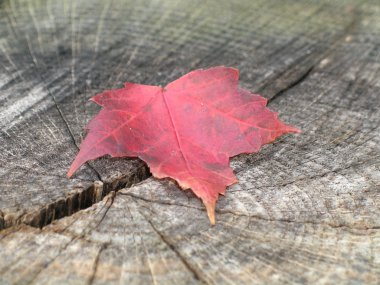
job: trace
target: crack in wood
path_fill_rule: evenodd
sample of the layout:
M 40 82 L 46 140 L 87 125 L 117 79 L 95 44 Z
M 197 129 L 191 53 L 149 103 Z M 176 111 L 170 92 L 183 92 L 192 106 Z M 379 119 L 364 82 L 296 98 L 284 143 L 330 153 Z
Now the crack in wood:
M 330 54 L 344 41 L 347 36 L 353 33 L 360 21 L 359 15 L 357 10 L 351 11 L 352 19 L 349 23 L 343 30 L 343 31 L 332 43 L 327 49 L 321 52 L 313 53 L 311 55 L 307 55 L 303 61 L 307 60 L 311 57 L 313 59 L 311 65 L 304 71 L 299 74 L 295 79 L 290 82 L 284 87 L 274 93 L 268 100 L 268 105 L 283 94 L 288 91 L 295 87 L 304 81 L 312 72 L 320 61 L 327 57 Z M 278 80 L 282 81 L 287 80 L 286 75 L 289 74 L 291 75 L 287 77 L 291 77 L 293 69 L 288 69 L 280 74 L 274 78 L 272 78 L 268 81 L 264 80 L 257 92 L 264 92 L 264 89 L 272 84 Z M 303 63 L 298 61 L 294 64 L 299 65 Z M 285 79 L 283 79 L 284 75 L 285 73 Z
M 268 105 L 283 94 L 301 83 L 308 77 L 313 70 L 315 66 L 313 65 L 310 67 L 297 78 L 289 84 L 289 85 L 275 93 L 268 101 Z
M 6 205 L 0 212 L 0 228 L 9 227 L 0 234 L 2 261 L 0 283 L 113 283 L 202 283 L 225 284 L 278 283 L 303 284 L 321 282 L 340 284 L 348 280 L 360 284 L 375 284 L 379 277 L 377 249 L 379 245 L 379 170 L 378 101 L 378 38 L 379 6 L 372 1 L 273 1 L 252 1 L 185 4 L 162 1 L 148 5 L 123 1 L 109 4 L 87 1 L 68 3 L 28 1 L 5 2 L 4 10 L 0 10 L 4 39 L 0 46 L 0 67 L 6 74 L 0 78 L 5 104 L 16 111 L 8 116 L 12 124 L 5 123 L 1 161 L 5 170 L 1 173 L 2 205 Z M 209 227 L 201 203 L 192 196 L 168 192 L 177 189 L 156 181 L 120 191 L 129 181 L 119 178 L 130 170 L 120 172 L 117 163 L 105 166 L 101 160 L 91 164 L 101 175 L 97 179 L 88 168 L 81 175 L 91 181 L 76 181 L 84 186 L 77 188 L 61 177 L 75 150 L 70 140 L 75 136 L 77 144 L 82 124 L 94 110 L 83 103 L 89 94 L 114 87 L 122 78 L 151 84 L 170 79 L 188 70 L 217 64 L 234 65 L 242 71 L 242 82 L 261 90 L 286 119 L 302 127 L 306 133 L 299 137 L 280 140 L 260 154 L 239 156 L 233 163 L 241 181 L 240 193 L 228 193 L 217 209 L 220 220 L 216 227 Z M 52 221 L 60 218 L 60 210 L 68 217 L 85 204 L 93 207 L 46 227 Z M 128 207 L 145 215 L 136 215 L 133 222 L 128 217 Z M 40 65 L 43 77 L 40 81 L 32 60 Z M 42 229 L 14 224 L 31 222 Z M 43 85 L 56 97 L 55 105 Z M 362 162 L 360 166 L 345 170 L 352 163 Z M 255 191 L 254 186 L 275 188 Z M 24 105 L 19 111 L 12 100 Z M 186 267 L 185 261 L 194 267 L 195 273 Z M 7 224 L 13 214 L 12 227 Z M 69 198 L 63 191 L 72 191 Z
M 321 226 L 327 226 L 334 229 L 338 228 L 348 230 L 366 231 L 371 230 L 380 230 L 380 225 L 371 226 L 355 227 L 351 226 L 347 224 L 338 224 L 323 222 L 319 223 L 312 221 L 307 220 L 305 221 L 297 221 L 289 219 L 269 219 L 259 215 L 252 215 L 245 213 L 233 211 L 232 210 L 220 209 L 216 208 L 216 213 L 221 214 L 229 214 L 240 217 L 245 217 L 264 221 L 273 222 L 277 222 L 299 224 L 307 224 Z M 123 192 L 119 192 L 118 194 L 132 197 L 132 198 L 140 200 L 145 202 L 163 205 L 185 207 L 197 210 L 204 212 L 206 211 L 204 208 L 191 206 L 185 204 L 169 202 L 169 201 L 152 200 L 130 193 Z
M 132 175 L 119 177 L 110 181 L 103 182 L 99 181 L 95 181 L 92 185 L 79 192 L 76 192 L 47 205 L 33 212 L 25 212 L 15 217 L 8 216 L 0 211 L 0 230 L 10 227 L 17 224 L 25 224 L 33 227 L 42 228 L 50 224 L 51 222 L 73 214 L 80 210 L 86 209 L 98 202 L 111 192 L 116 192 L 122 189 L 131 187 L 136 184 L 148 179 L 151 175 L 146 166 L 143 166 Z
M 33 284 L 34 282 L 43 271 L 47 268 L 60 256 L 61 256 L 68 247 L 71 244 L 77 239 L 76 237 L 72 237 L 70 241 L 66 243 L 63 247 L 61 247 L 56 255 L 48 262 L 36 272 L 35 272 L 33 277 L 32 278 L 27 284 Z
M 146 220 L 150 225 L 151 227 L 160 238 L 175 254 L 186 268 L 189 272 L 191 272 L 194 278 L 195 279 L 203 284 L 210 284 L 198 271 L 193 265 L 188 262 L 186 258 L 177 248 L 174 243 L 171 242 L 170 239 L 165 236 L 162 232 L 157 229 L 151 221 L 151 220 L 147 218 L 144 214 L 140 212 L 140 213 Z
M 96 273 L 98 268 L 99 261 L 101 253 L 107 248 L 109 244 L 105 243 L 102 243 L 100 247 L 95 258 L 92 268 L 92 272 L 90 277 L 87 283 L 87 285 L 92 285 L 95 280 Z

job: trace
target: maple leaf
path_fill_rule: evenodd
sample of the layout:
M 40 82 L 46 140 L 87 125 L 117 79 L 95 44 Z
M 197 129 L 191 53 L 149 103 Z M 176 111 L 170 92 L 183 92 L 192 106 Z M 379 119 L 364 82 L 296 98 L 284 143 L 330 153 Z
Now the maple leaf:
M 209 69 L 192 71 L 164 87 L 125 83 L 124 88 L 106 91 L 93 97 L 92 100 L 103 107 L 99 114 L 91 120 L 87 127 L 89 131 L 81 146 L 80 150 L 68 172 L 68 178 L 85 162 L 108 154 L 114 157 L 138 157 L 147 163 L 153 175 L 158 178 L 169 177 L 176 180 L 182 189 L 191 189 L 204 202 L 211 224 L 215 224 L 215 205 L 219 194 L 224 194 L 227 186 L 238 181 L 229 165 L 229 158 L 242 153 L 250 153 L 259 151 L 261 146 L 288 132 L 300 132 L 296 128 L 286 125 L 277 118 L 277 114 L 266 108 L 267 99 L 238 87 L 238 79 L 239 73 L 237 69 L 225 67 L 215 67 Z

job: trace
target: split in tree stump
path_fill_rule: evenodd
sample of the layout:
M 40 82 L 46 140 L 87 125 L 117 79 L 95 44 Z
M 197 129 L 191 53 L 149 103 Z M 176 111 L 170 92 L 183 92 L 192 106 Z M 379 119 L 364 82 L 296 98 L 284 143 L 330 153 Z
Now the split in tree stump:
M 112 1 L 0 0 L 0 284 L 380 284 L 380 3 L 376 1 L 339 0 L 331 1 L 252 0 L 232 1 Z M 202 203 L 189 191 L 181 191 L 172 181 L 152 179 L 145 164 L 136 159 L 101 158 L 85 165 L 69 180 L 66 173 L 85 134 L 84 127 L 100 108 L 88 98 L 106 89 L 118 88 L 125 81 L 154 85 L 163 85 L 194 69 L 220 65 L 233 66 L 240 70 L 240 85 L 269 99 L 269 108 L 280 113 L 280 119 L 301 129 L 303 134 L 285 136 L 262 149 L 261 153 L 237 156 L 230 161 L 240 183 L 228 188 L 226 196 L 220 198 L 217 207 L 217 225 L 211 228 Z

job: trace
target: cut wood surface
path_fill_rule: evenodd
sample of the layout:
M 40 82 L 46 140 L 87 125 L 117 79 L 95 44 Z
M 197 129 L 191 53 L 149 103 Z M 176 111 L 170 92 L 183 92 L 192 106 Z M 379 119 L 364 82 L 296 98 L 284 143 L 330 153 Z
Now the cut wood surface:
M 96 0 L 70 1 L 42 0 L 0 1 L 0 284 L 380 284 L 380 3 L 376 1 L 292 1 L 288 0 L 198 1 L 106 1 Z M 230 160 L 239 182 L 227 189 L 227 194 L 219 199 L 216 211 L 217 225 L 211 228 L 202 203 L 189 191 L 182 191 L 171 181 L 152 178 L 146 165 L 137 159 L 101 158 L 82 167 L 71 180 L 66 178 L 66 173 L 85 134 L 85 125 L 100 109 L 89 98 L 106 89 L 121 87 L 124 81 L 153 85 L 163 85 L 194 69 L 219 65 L 232 66 L 240 69 L 240 85 L 269 99 L 269 108 L 280 113 L 282 120 L 301 129 L 303 134 L 285 136 L 255 154 L 244 154 Z

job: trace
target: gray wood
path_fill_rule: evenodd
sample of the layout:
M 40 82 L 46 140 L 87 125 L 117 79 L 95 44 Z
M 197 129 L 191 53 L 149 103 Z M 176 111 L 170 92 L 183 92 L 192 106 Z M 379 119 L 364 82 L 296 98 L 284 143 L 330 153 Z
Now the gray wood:
M 33 1 L 0 1 L 0 146 L 0 210 L 0 251 L 0 283 L 9 284 L 306 284 L 380 284 L 380 49 L 380 4 L 376 1 L 217 1 L 213 2 L 173 1 Z M 104 89 L 117 88 L 125 81 L 162 85 L 193 69 L 216 65 L 236 66 L 241 72 L 241 85 L 270 98 L 269 108 L 279 112 L 281 119 L 304 130 L 302 134 L 286 136 L 263 148 L 260 153 L 235 157 L 230 162 L 240 182 L 230 187 L 217 204 L 217 225 L 211 228 L 201 202 L 192 193 L 179 190 L 174 183 L 150 178 L 146 166 L 138 160 L 102 158 L 85 166 L 70 181 L 64 176 L 84 136 L 83 128 L 99 108 L 86 100 Z
M 1 186 L 0 209 L 0 229 L 20 222 L 37 226 L 43 226 L 56 219 L 91 205 L 110 191 L 146 178 L 149 172 L 144 164 L 138 160 L 105 159 L 97 161 L 86 167 L 72 181 L 66 178 L 67 169 L 77 153 L 83 134 L 84 126 L 99 109 L 87 100 L 102 89 L 91 83 L 93 79 L 99 77 L 98 69 L 105 70 L 103 64 L 109 54 L 105 52 L 103 61 L 94 54 L 90 55 L 85 51 L 82 55 L 86 60 L 76 58 L 76 51 L 81 43 L 73 38 L 68 41 L 68 27 L 70 20 L 69 14 L 60 20 L 55 17 L 70 3 L 64 2 L 62 8 L 60 3 L 43 2 L 17 2 L 12 1 L 3 3 L 1 14 L 0 66 L 2 75 L 1 86 L 1 127 L 0 144 L 2 148 L 0 176 Z M 109 78 L 103 74 L 98 82 L 105 84 Z M 101 183 L 93 184 L 100 179 Z

